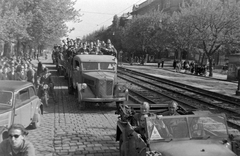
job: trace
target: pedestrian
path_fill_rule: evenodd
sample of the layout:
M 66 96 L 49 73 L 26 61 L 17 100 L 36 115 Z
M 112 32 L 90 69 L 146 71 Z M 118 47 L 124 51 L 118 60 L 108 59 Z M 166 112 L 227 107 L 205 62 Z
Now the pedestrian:
M 24 70 L 24 66 L 20 65 L 17 67 L 16 74 L 16 75 L 15 79 L 19 81 L 27 81 L 27 78 Z
M 26 139 L 26 137 L 28 134 L 28 133 L 23 126 L 24 125 L 18 124 L 12 124 L 8 130 L 8 132 L 9 138 L 4 140 L 0 143 L 0 152 L 1 156 L 35 156 L 35 150 L 33 144 Z
M 176 69 L 176 64 L 177 62 L 174 58 L 173 64 L 173 68 Z
M 160 60 L 158 60 L 158 69 L 160 66 Z
M 34 85 L 34 77 L 35 73 L 32 67 L 32 64 L 30 64 L 28 65 L 27 76 L 27 80 L 28 82 L 32 82 Z
M 8 74 L 7 76 L 8 71 L 8 67 L 6 66 L 5 66 L 0 74 L 0 80 L 8 80 Z
M 11 66 L 10 70 L 7 75 L 8 75 L 8 79 L 11 80 L 15 80 L 15 75 L 16 77 L 15 72 L 15 67 L 13 62 L 10 66 Z
M 0 65 L 0 80 L 1 80 L 3 76 L 2 71 L 3 71 L 3 67 L 4 66 Z
M 164 65 L 164 59 L 162 59 L 162 63 L 161 61 L 162 65 L 161 66 L 163 69 Z

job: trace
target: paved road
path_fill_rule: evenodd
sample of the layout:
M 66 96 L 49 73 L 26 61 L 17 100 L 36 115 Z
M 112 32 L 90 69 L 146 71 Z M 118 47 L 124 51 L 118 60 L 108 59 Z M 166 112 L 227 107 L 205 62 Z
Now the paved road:
M 36 149 L 36 155 L 39 156 L 65 155 L 80 156 L 107 156 L 118 155 L 118 144 L 115 140 L 116 123 L 117 119 L 117 115 L 114 114 L 115 110 L 114 104 L 111 104 L 99 107 L 99 106 L 92 105 L 84 110 L 79 110 L 76 103 L 76 98 L 72 95 L 68 95 L 67 88 L 67 84 L 66 80 L 62 77 L 57 76 L 56 71 L 50 63 L 49 65 L 50 60 L 42 60 L 43 63 L 46 63 L 52 73 L 55 84 L 55 89 L 57 94 L 58 102 L 56 103 L 50 98 L 50 107 L 44 107 L 44 112 L 41 127 L 37 129 L 31 130 L 30 128 L 28 138 L 34 145 Z

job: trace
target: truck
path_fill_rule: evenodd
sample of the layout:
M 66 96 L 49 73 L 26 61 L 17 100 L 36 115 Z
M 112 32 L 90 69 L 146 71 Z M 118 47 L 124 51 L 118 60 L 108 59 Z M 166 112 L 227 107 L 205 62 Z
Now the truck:
M 115 102 L 118 110 L 118 106 L 128 100 L 128 90 L 124 84 L 118 83 L 117 76 L 117 57 L 110 55 L 100 55 L 82 54 L 73 56 L 73 57 L 69 63 L 70 65 L 67 72 L 68 76 L 68 92 L 71 94 L 75 94 L 77 98 L 78 103 L 81 108 L 85 108 L 87 103 L 97 103 L 99 104 Z

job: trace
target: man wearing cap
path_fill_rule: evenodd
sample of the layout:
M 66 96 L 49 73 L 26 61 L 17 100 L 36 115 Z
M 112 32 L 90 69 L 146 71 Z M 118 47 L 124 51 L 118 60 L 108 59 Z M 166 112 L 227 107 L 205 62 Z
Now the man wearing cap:
M 108 39 L 107 42 L 106 46 L 108 53 L 110 53 L 112 55 L 117 56 L 117 51 L 113 45 L 112 44 L 110 39 Z

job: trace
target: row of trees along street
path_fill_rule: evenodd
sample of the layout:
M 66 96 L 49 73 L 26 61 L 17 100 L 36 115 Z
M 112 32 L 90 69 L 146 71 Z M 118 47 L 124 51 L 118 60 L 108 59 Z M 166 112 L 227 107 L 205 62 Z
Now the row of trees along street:
M 0 55 L 6 56 L 10 54 L 10 52 L 15 51 L 16 55 L 31 55 L 32 51 L 35 50 L 35 52 L 40 52 L 44 49 L 57 43 L 61 43 L 60 40 L 63 37 L 71 30 L 66 26 L 66 22 L 71 21 L 76 21 L 80 20 L 80 15 L 78 11 L 73 8 L 75 3 L 71 0 L 0 0 L 0 41 L 3 46 L 0 50 Z M 14 50 L 11 50 L 11 46 L 13 43 L 16 45 Z
M 119 50 L 144 54 L 148 53 L 152 55 L 164 52 L 166 48 L 177 53 L 179 57 L 176 59 L 181 59 L 181 52 L 187 51 L 188 55 L 191 55 L 195 53 L 202 53 L 209 60 L 209 76 L 212 76 L 213 56 L 215 53 L 221 51 L 222 55 L 233 52 L 238 52 L 240 44 L 240 2 L 233 0 L 191 0 L 190 3 L 183 3 L 177 12 L 170 13 L 165 11 L 152 13 L 145 15 L 139 16 L 130 20 L 126 24 L 122 24 L 123 20 L 115 15 L 111 27 L 107 28 L 102 28 L 84 37 L 87 40 L 94 40 L 98 39 L 102 40 L 111 39 L 115 47 Z

